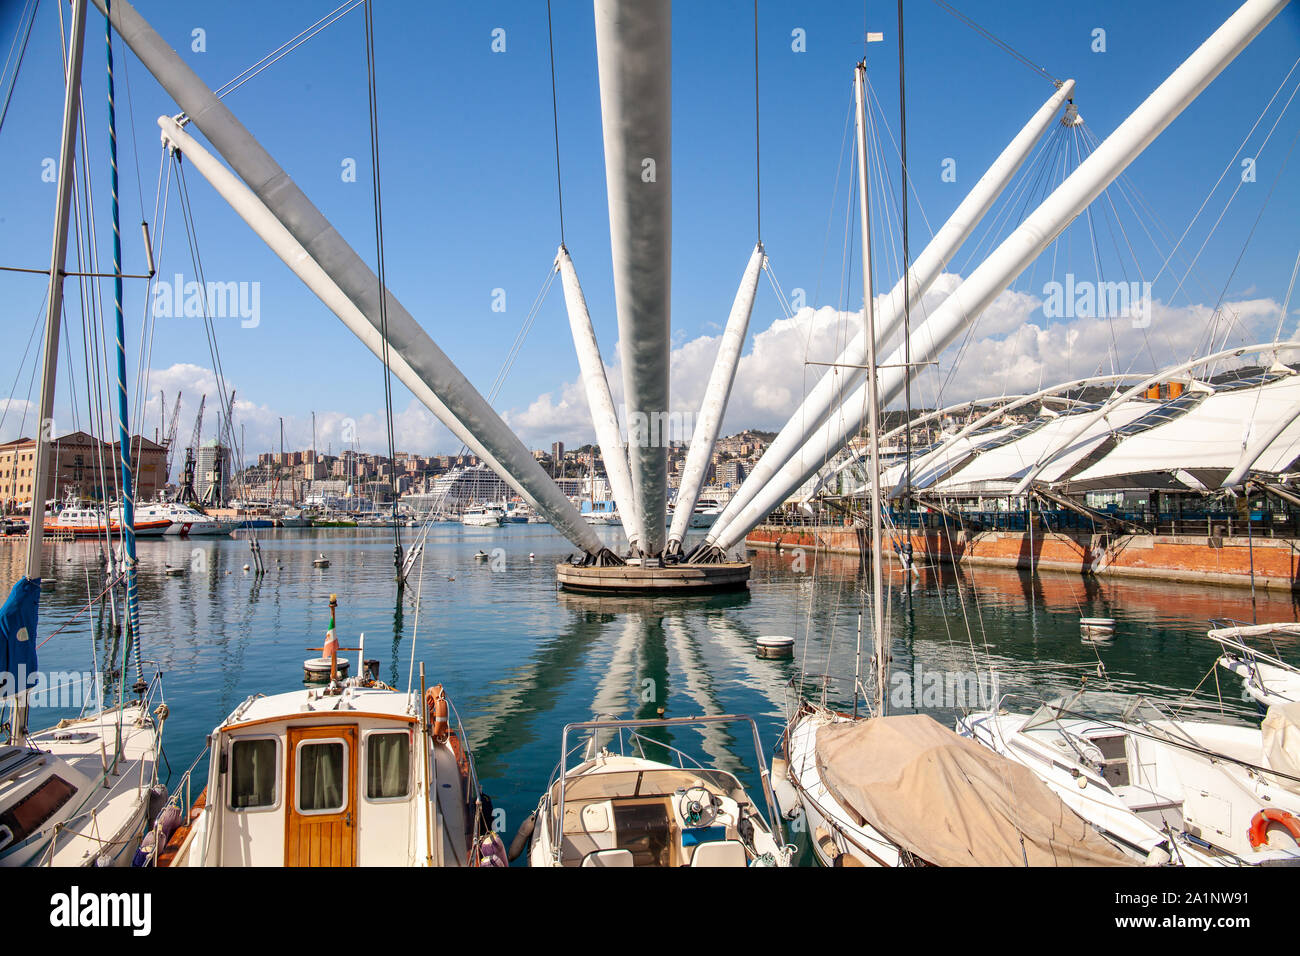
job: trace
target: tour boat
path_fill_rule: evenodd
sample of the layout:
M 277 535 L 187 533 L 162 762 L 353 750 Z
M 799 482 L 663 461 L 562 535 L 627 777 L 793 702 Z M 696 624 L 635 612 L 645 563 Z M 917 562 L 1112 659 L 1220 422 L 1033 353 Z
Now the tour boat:
M 767 821 L 778 821 L 756 726 L 751 718 L 730 715 L 649 720 L 597 720 L 565 726 L 562 738 L 562 760 L 537 808 L 515 838 L 512 854 L 522 853 L 527 839 L 530 867 L 733 867 L 790 865 L 792 849 Z M 652 728 L 700 728 L 737 723 L 749 725 L 761 772 L 766 818 L 732 772 L 703 767 L 681 751 L 641 733 Z M 585 748 L 584 760 L 569 768 L 570 734 L 586 732 L 586 739 L 573 749 Z M 597 734 L 613 734 L 618 743 L 617 752 L 597 745 Z M 666 753 L 667 763 L 647 758 L 646 751 Z

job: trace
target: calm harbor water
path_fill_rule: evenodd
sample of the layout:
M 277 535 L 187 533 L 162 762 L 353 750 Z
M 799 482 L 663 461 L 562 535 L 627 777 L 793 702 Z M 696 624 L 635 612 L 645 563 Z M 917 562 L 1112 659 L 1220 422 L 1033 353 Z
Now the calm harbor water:
M 392 535 L 385 529 L 289 529 L 258 532 L 268 573 L 260 579 L 241 569 L 251 561 L 246 537 L 140 541 L 141 627 L 145 657 L 159 662 L 170 711 L 164 742 L 174 782 L 204 749 L 206 735 L 247 695 L 300 688 L 303 660 L 321 645 L 329 620 L 328 595 L 337 592 L 339 643 L 353 648 L 365 634 L 365 657 L 379 659 L 381 678 L 403 689 L 413 660 L 424 663 L 429 683 L 443 683 L 466 728 L 485 788 L 505 815 L 507 841 L 536 803 L 559 759 L 562 727 L 597 714 L 645 717 L 737 712 L 755 717 L 769 760 L 793 677 L 829 674 L 829 699 L 849 703 L 863 578 L 857 558 L 758 552 L 749 593 L 689 599 L 596 598 L 556 592 L 553 567 L 574 549 L 547 525 L 517 525 L 485 530 L 441 523 L 429 534 L 418 594 L 414 575 L 399 606 L 392 578 Z M 1113 581 L 988 569 L 928 569 L 917 579 L 909 602 L 896 572 L 889 574 L 894 710 L 918 705 L 949 726 L 964 701 L 912 695 L 932 675 L 997 674 L 998 693 L 1023 694 L 1014 708 L 1080 688 L 1145 695 L 1195 715 L 1255 720 L 1236 680 L 1215 672 L 1216 646 L 1204 637 L 1209 618 L 1274 621 L 1300 618 L 1293 596 L 1230 588 Z M 57 583 L 42 599 L 41 639 L 62 628 L 39 652 L 43 671 L 89 671 L 98 614 L 80 614 L 101 576 L 98 544 L 69 541 L 48 546 L 46 576 Z M 760 800 L 752 743 L 739 724 L 728 732 L 677 731 L 672 743 L 738 774 Z M 796 638 L 795 661 L 758 660 L 753 641 L 773 633 Z M 1117 620 L 1114 642 L 1098 646 L 1080 641 L 1079 617 L 1104 616 Z M 20 573 L 24 552 L 19 540 L 0 541 L 0 569 L 7 585 Z M 47 706 L 33 711 L 33 727 L 48 726 L 75 711 Z M 313 569 L 312 559 L 322 553 L 332 561 L 329 569 Z M 819 676 L 806 676 L 805 693 L 819 693 Z M 166 564 L 191 569 L 179 578 L 164 574 Z M 110 636 L 100 634 L 97 652 L 102 662 Z M 494 554 L 487 563 L 473 560 L 479 549 Z M 196 769 L 196 795 L 207 768 Z

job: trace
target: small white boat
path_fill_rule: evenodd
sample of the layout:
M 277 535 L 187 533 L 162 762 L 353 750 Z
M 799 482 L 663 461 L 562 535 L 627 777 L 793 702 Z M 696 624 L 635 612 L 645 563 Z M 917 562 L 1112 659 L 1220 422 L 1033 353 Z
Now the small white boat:
M 322 552 L 312 563 L 315 568 L 327 568 L 331 565 L 329 560 Z
M 1278 655 L 1274 637 L 1284 637 L 1293 642 L 1300 637 L 1300 621 L 1257 625 L 1232 625 L 1208 631 L 1208 637 L 1222 646 L 1224 652 L 1218 660 L 1218 665 L 1243 680 L 1245 692 L 1263 707 L 1300 701 L 1300 669 L 1282 660 Z M 1269 654 L 1247 643 L 1247 639 L 1258 640 L 1266 637 L 1273 646 L 1274 654 Z
M 1028 715 L 1010 713 L 1000 708 L 971 714 L 958 721 L 957 730 L 1033 772 L 1071 808 L 1127 854 L 1149 864 L 1173 863 L 1193 866 L 1300 865 L 1300 704 L 1272 707 L 1263 729 L 1240 725 L 1189 721 L 1171 717 L 1143 697 L 1117 699 L 1094 691 L 1047 702 Z
M 466 510 L 461 517 L 461 523 L 467 526 L 476 527 L 501 527 L 503 512 L 499 508 L 489 505 L 478 505 Z
M 566 725 L 562 738 L 562 759 L 535 813 L 524 822 L 511 847 L 512 854 L 522 853 L 525 841 L 529 841 L 528 862 L 533 867 L 788 867 L 793 852 L 781 833 L 756 726 L 751 718 L 738 715 L 650 720 L 597 720 Z M 649 728 L 700 728 L 731 723 L 748 723 L 761 771 L 766 818 L 732 773 L 699 765 L 688 754 L 639 733 Z M 583 760 L 569 768 L 570 734 L 587 733 Z M 596 744 L 599 734 L 611 734 L 617 741 L 617 751 Z M 646 749 L 666 753 L 669 763 L 647 758 Z
M 119 707 L 108 706 L 83 717 L 66 720 L 51 728 L 28 734 L 20 744 L 0 746 L 0 867 L 32 865 L 82 867 L 131 865 L 152 814 L 166 798 L 166 790 L 157 791 L 157 764 L 162 721 L 152 712 L 161 702 L 161 685 L 156 676 L 143 693 Z

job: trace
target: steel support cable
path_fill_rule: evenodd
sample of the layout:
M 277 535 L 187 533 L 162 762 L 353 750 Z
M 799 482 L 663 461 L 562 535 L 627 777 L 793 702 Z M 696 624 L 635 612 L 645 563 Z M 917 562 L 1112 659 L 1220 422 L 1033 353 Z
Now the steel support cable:
M 1222 304 L 1228 293 L 1228 289 L 1238 270 L 1259 225 L 1294 151 L 1297 141 L 1300 141 L 1300 128 L 1298 128 L 1285 157 L 1282 162 L 1247 236 L 1224 284 L 1215 308 L 1215 315 L 1222 315 Z M 1226 349 L 1226 343 L 1235 323 L 1228 320 L 1225 324 L 1223 339 L 1219 351 Z
M 214 92 L 219 99 L 232 92 L 321 32 L 343 16 L 362 4 L 366 0 L 348 0 L 247 68 Z
M 1223 209 L 1207 234 L 1196 254 L 1192 260 L 1192 266 L 1197 262 L 1235 199 L 1246 181 L 1243 176 L 1226 202 Z M 1283 106 L 1277 118 L 1258 148 L 1255 152 L 1254 160 L 1257 162 L 1277 128 L 1290 105 L 1300 91 L 1300 82 L 1298 82 L 1287 101 Z M 1264 205 L 1266 206 L 1278 181 L 1275 176 L 1274 184 L 1270 189 Z M 1220 306 L 1227 291 L 1225 287 L 1219 297 Z M 1178 291 L 1186 280 L 1186 274 L 1179 283 Z M 1213 334 L 1208 341 L 1208 346 L 1213 346 Z M 1224 342 L 1227 340 L 1228 331 L 1224 331 Z M 1218 325 L 1217 317 L 1213 324 Z M 1287 165 L 1285 159 L 1282 166 Z M 1218 311 L 1218 305 L 1216 305 L 1216 315 Z M 1261 216 L 1263 211 L 1261 206 Z M 1290 152 L 1288 150 L 1288 159 Z M 1255 223 L 1258 224 L 1258 218 Z
M 560 238 L 562 247 L 565 243 L 561 166 L 558 124 L 558 98 L 555 66 L 551 1 L 547 0 L 547 22 L 552 102 L 557 198 Z
M 136 440 L 133 460 L 138 461 L 142 448 L 151 378 L 152 351 L 157 317 L 151 307 L 151 293 L 153 289 L 154 276 L 150 276 L 146 281 L 145 293 L 141 321 L 141 340 L 136 379 L 135 401 L 131 420 L 137 422 L 139 430 Z M 159 171 L 156 189 L 154 213 L 154 221 L 157 222 L 158 210 L 162 181 L 162 172 L 166 159 L 166 147 L 160 151 Z M 162 420 L 166 410 L 160 408 L 160 431 L 166 428 L 166 422 Z
M 1061 149 L 1064 143 L 1064 136 L 1059 136 L 1050 161 L 1042 164 L 1035 177 L 1032 187 L 1022 191 L 1024 197 L 1021 206 L 1021 214 L 1016 221 L 1024 221 L 1024 210 L 1028 208 L 1030 201 L 1039 195 L 1040 191 L 1045 194 L 1044 180 L 1051 181 L 1050 174 L 1061 155 Z M 942 400 L 973 339 L 981 317 L 977 317 L 975 321 L 970 323 L 963 334 L 963 338 L 951 365 L 942 379 L 938 392 L 937 401 Z M 1026 170 L 1025 181 L 1027 182 L 1031 170 Z
M 973 30 L 1039 75 L 1050 82 L 1057 88 L 1062 87 L 1062 81 L 1018 51 L 1009 44 L 956 9 L 950 4 L 941 0 L 933 0 L 936 5 Z
M 9 64 L 13 58 L 14 47 L 18 44 L 18 33 L 22 32 L 22 42 L 3 102 L 0 106 L 0 130 L 2 130 L 9 106 L 16 86 L 18 73 L 24 60 L 29 38 L 39 4 L 39 0 L 33 0 L 30 7 L 31 13 L 27 14 L 28 8 L 25 4 L 23 13 L 20 17 L 19 26 L 5 63 L 4 69 L 0 71 L 0 80 L 8 73 Z M 25 30 L 21 24 L 23 14 L 27 17 Z

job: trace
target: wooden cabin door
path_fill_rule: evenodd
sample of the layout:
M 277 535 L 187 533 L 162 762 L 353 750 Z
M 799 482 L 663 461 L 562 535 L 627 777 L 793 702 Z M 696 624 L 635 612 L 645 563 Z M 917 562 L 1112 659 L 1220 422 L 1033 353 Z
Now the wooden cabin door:
M 289 728 L 288 734 L 285 866 L 354 866 L 356 861 L 357 803 L 357 730 L 355 726 L 325 726 L 306 728 Z

